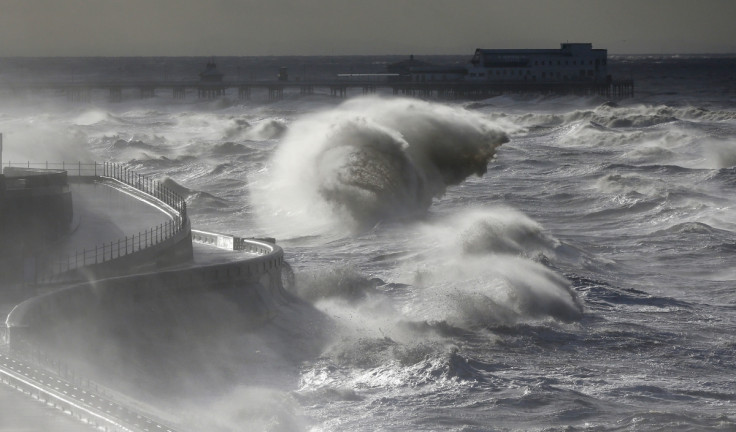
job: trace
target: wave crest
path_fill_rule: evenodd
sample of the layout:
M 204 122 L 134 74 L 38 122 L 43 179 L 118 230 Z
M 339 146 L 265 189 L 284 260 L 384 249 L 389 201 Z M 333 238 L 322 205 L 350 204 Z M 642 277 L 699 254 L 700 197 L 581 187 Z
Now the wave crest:
M 272 177 L 264 189 L 264 205 L 279 215 L 300 214 L 299 222 L 303 227 L 305 214 L 322 221 L 329 219 L 332 223 L 346 221 L 349 229 L 365 229 L 382 220 L 405 217 L 426 211 L 434 198 L 442 195 L 448 186 L 459 184 L 471 175 L 483 176 L 497 148 L 508 140 L 506 134 L 480 115 L 457 108 L 415 100 L 368 98 L 359 98 L 347 102 L 335 109 L 297 121 L 290 128 L 273 161 Z

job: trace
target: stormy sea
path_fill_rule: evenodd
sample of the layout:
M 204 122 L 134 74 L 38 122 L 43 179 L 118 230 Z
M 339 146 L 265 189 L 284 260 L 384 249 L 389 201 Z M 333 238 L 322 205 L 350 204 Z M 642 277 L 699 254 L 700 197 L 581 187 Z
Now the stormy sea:
M 173 98 L 169 89 L 141 99 L 134 89 L 114 103 L 102 89 L 72 102 L 60 91 L 5 92 L 0 97 L 0 130 L 4 137 L 3 161 L 114 161 L 156 178 L 185 195 L 193 228 L 250 237 L 275 237 L 294 273 L 285 278 L 286 288 L 311 309 L 307 314 L 284 309 L 265 329 L 209 329 L 209 321 L 191 310 L 181 310 L 189 350 L 181 351 L 181 371 L 173 360 L 169 392 L 146 391 L 160 416 L 188 431 L 283 431 L 736 430 L 736 185 L 736 57 L 655 56 L 610 56 L 609 71 L 615 78 L 635 80 L 635 97 L 619 100 L 599 96 L 505 95 L 482 100 L 423 100 L 384 94 L 331 97 L 328 89 L 308 96 L 286 91 L 281 101 L 255 90 L 248 101 L 239 99 L 236 88 L 217 99 Z M 210 58 L 11 58 L 0 61 L 0 81 L 192 79 Z M 290 79 L 331 78 L 337 73 L 379 73 L 399 57 L 214 58 L 227 79 L 274 79 L 280 66 L 289 67 Z M 24 415 L 33 423 L 26 404 L 0 390 L 3 416 Z M 140 325 L 132 332 L 154 344 L 165 344 L 153 330 Z M 466 62 L 465 56 L 429 57 L 436 62 Z M 116 379 L 136 383 L 146 379 L 127 374 Z

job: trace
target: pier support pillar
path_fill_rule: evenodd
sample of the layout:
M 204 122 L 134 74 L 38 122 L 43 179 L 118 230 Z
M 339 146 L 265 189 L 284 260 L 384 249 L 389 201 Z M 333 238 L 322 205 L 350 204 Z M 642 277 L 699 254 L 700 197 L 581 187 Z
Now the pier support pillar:
M 249 86 L 240 86 L 238 90 L 238 95 L 239 99 L 244 100 L 250 100 L 251 94 L 251 87 Z
M 67 99 L 71 102 L 90 102 L 90 90 L 86 88 L 76 87 L 71 88 L 67 88 L 66 93 Z
M 206 86 L 208 87 L 198 87 L 198 97 L 201 99 L 214 99 L 225 95 L 226 87 L 212 87 Z
M 282 100 L 283 98 L 283 86 L 270 86 L 268 87 L 269 93 L 269 100 L 273 101 L 278 100 Z
M 178 100 L 182 100 L 185 99 L 186 95 L 186 87 L 173 87 L 172 94 L 173 92 L 173 98 Z
M 340 85 L 342 86 L 331 86 L 330 88 L 331 96 L 334 97 L 338 97 L 343 98 L 347 96 L 347 88 L 348 87 Z

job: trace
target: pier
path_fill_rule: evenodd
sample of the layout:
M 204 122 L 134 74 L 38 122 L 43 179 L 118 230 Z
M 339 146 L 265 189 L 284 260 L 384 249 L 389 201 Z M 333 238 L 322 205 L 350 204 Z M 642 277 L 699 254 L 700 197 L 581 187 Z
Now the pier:
M 296 97 L 323 94 L 336 98 L 344 98 L 354 95 L 381 93 L 438 100 L 475 100 L 506 94 L 577 95 L 583 96 L 594 95 L 617 99 L 634 97 L 634 80 L 615 80 L 604 82 L 525 82 L 511 81 L 507 82 L 449 81 L 414 82 L 364 79 L 358 80 L 336 78 L 329 80 L 290 81 L 276 80 L 269 81 L 245 80 L 214 82 L 190 81 L 136 81 L 32 82 L 4 83 L 0 86 L 0 92 L 16 95 L 45 92 L 52 92 L 63 95 L 71 102 L 90 102 L 93 92 L 103 92 L 109 102 L 118 103 L 126 99 L 143 99 L 157 97 L 170 97 L 175 100 L 196 99 L 214 99 L 229 95 L 242 100 L 253 100 L 257 92 L 265 99 L 272 101 L 280 100 L 289 95 Z

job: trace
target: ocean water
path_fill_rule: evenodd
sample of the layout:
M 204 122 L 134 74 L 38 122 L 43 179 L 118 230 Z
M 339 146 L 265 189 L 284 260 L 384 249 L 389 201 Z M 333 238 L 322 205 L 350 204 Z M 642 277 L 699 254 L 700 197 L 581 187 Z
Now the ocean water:
M 319 318 L 285 309 L 266 330 L 216 344 L 191 337 L 190 344 L 207 346 L 217 373 L 227 373 L 199 392 L 190 385 L 166 404 L 167 417 L 189 430 L 353 431 L 630 430 L 736 430 L 736 179 L 736 59 L 727 57 L 617 56 L 610 60 L 613 77 L 635 79 L 637 97 L 617 101 L 596 97 L 508 95 L 480 101 L 426 101 L 382 95 L 336 99 L 326 93 L 271 102 L 257 92 L 249 102 L 230 94 L 218 100 L 175 100 L 161 90 L 154 98 L 141 100 L 131 93 L 120 103 L 109 103 L 104 92 L 93 93 L 88 102 L 69 102 L 55 91 L 0 95 L 0 127 L 5 139 L 4 161 L 119 161 L 177 187 L 186 195 L 193 227 L 245 236 L 275 236 L 295 274 L 287 287 L 317 311 Z M 84 79 L 101 75 L 183 78 L 207 59 L 148 59 L 7 59 L 0 69 L 0 80 Z M 261 80 L 284 63 L 295 76 L 318 77 L 340 72 L 379 71 L 395 57 L 221 59 L 224 71 Z

